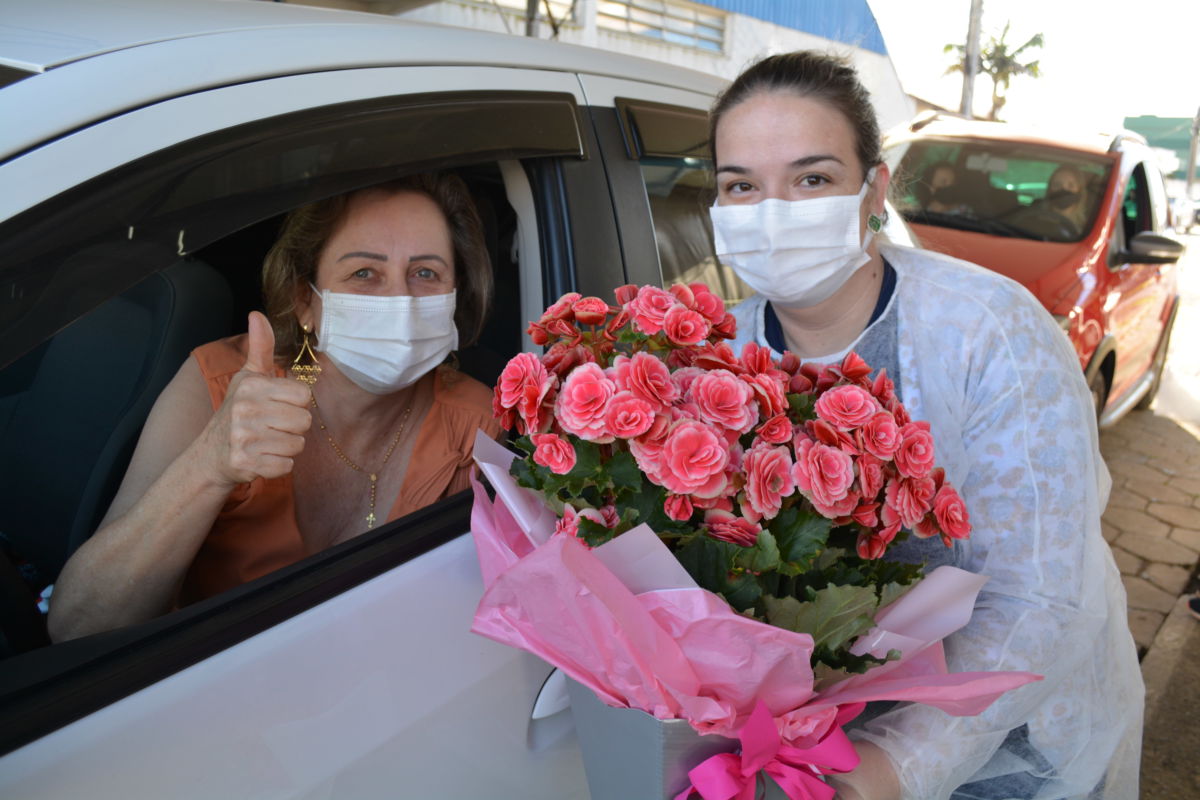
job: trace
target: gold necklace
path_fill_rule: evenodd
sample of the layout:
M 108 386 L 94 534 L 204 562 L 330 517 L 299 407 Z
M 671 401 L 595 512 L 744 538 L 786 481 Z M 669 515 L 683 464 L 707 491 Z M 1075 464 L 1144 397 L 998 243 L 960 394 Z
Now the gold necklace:
M 397 445 L 404 431 L 412 408 L 411 404 L 407 407 L 401 419 L 399 427 L 386 452 L 378 472 L 367 472 L 350 459 L 346 455 L 331 436 L 320 414 L 315 394 L 311 398 L 311 405 L 316 415 L 320 429 L 325 435 L 330 445 L 342 461 L 355 471 L 367 475 L 370 482 L 370 489 L 369 512 L 365 519 L 368 530 L 372 529 L 376 522 L 375 508 L 376 504 L 376 490 L 379 473 L 385 468 Z

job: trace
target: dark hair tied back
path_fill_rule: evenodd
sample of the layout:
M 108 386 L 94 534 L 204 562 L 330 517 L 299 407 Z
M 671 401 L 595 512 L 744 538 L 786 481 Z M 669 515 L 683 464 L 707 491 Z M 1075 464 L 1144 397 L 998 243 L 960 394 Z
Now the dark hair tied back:
M 715 134 L 721 119 L 727 111 L 760 92 L 786 91 L 825 102 L 844 115 L 856 135 L 856 150 L 864 173 L 882 160 L 880 130 L 870 96 L 848 59 L 817 51 L 796 51 L 766 57 L 746 69 L 717 99 L 710 114 L 709 138 L 711 155 L 716 165 Z

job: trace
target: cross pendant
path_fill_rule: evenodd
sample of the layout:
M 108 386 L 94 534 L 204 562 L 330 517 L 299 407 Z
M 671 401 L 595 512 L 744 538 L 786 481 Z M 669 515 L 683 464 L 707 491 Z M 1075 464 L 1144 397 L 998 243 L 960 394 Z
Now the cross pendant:
M 373 511 L 367 515 L 366 520 L 368 529 L 372 529 L 376 521 L 376 517 Z

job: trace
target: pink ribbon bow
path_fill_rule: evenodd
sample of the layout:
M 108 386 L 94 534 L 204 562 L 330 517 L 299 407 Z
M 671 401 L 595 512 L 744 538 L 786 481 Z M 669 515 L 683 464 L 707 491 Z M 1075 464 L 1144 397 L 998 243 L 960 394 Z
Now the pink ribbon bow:
M 862 704 L 856 704 L 839 713 L 837 722 L 817 744 L 810 748 L 799 748 L 783 744 L 770 712 L 761 700 L 738 735 L 742 745 L 740 754 L 726 753 L 714 755 L 688 772 L 692 784 L 674 799 L 685 800 L 696 792 L 705 800 L 755 800 L 758 773 L 762 771 L 771 776 L 790 800 L 832 800 L 836 791 L 821 779 L 819 775 L 849 772 L 859 764 L 859 758 L 841 725 L 853 718 L 862 708 Z

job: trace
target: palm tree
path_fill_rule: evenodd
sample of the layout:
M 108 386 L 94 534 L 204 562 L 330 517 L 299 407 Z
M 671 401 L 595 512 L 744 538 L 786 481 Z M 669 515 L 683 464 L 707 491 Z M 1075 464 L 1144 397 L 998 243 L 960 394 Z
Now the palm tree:
M 1040 65 L 1038 60 L 1022 63 L 1019 59 L 1024 51 L 1031 48 L 1042 48 L 1044 34 L 1038 33 L 1029 38 L 1026 42 L 1010 52 L 1005 40 L 1011 24 L 1007 22 L 1000 37 L 989 36 L 989 42 L 981 49 L 978 72 L 989 76 L 993 82 L 992 106 L 987 118 L 991 120 L 998 120 L 1000 111 L 1006 101 L 1006 94 L 1012 78 L 1019 75 L 1040 76 Z M 946 44 L 944 52 L 956 52 L 956 62 L 947 68 L 946 75 L 955 72 L 965 73 L 965 45 Z

